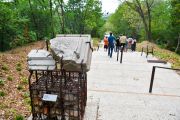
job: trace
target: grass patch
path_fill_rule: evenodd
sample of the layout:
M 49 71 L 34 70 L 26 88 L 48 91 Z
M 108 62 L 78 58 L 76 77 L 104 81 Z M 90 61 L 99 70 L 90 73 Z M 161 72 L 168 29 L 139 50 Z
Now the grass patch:
M 21 67 L 21 63 L 17 63 L 16 65 L 17 67 Z
M 21 115 L 16 115 L 15 118 L 15 120 L 24 120 L 24 117 Z
M 0 91 L 0 97 L 4 97 L 6 94 L 4 91 Z
M 5 83 L 3 79 L 0 79 L 0 86 L 4 86 Z
M 28 98 L 25 98 L 25 104 L 30 105 L 31 105 L 31 100 L 28 96 Z
M 2 103 L 1 105 L 0 103 L 0 109 L 3 110 L 8 108 L 8 106 L 7 105 Z
M 23 90 L 23 86 L 22 85 L 18 85 L 17 88 L 19 90 Z
M 30 96 L 29 92 L 25 92 L 23 95 L 23 98 L 28 98 Z
M 22 70 L 22 66 L 21 63 L 17 63 L 16 65 L 16 69 L 17 71 L 21 71 Z
M 20 80 L 21 78 L 21 83 L 24 84 L 28 84 L 28 79 L 25 77 L 21 77 Z
M 12 109 L 9 110 L 9 112 L 14 114 L 15 116 L 17 112 L 17 110 L 12 108 Z
M 12 81 L 13 79 L 13 77 L 12 76 L 8 76 L 7 79 L 7 80 Z
M 23 69 L 20 67 L 16 67 L 17 72 L 18 71 L 21 71 Z
M 145 41 L 141 42 L 143 43 L 138 43 L 137 48 L 138 51 L 141 52 L 141 48 L 144 46 L 145 46 L 149 45 L 154 47 L 154 55 L 158 58 L 162 60 L 166 60 L 164 61 L 171 63 L 172 67 L 172 68 L 176 68 L 180 69 L 180 55 L 179 55 L 174 52 L 164 49 L 161 48 L 157 45 L 156 44 Z
M 8 66 L 5 64 L 2 65 L 2 70 L 7 71 L 9 70 Z

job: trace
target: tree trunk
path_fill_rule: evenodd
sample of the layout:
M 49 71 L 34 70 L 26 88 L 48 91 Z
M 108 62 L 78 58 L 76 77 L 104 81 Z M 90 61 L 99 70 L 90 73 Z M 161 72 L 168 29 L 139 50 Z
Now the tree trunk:
M 144 14 L 140 3 L 139 0 L 136 0 L 138 6 L 135 7 L 137 7 L 137 11 L 141 17 L 143 21 L 144 26 L 146 34 L 146 38 L 149 42 L 149 31 L 148 27 Z
M 51 25 L 52 33 L 51 37 L 54 38 L 55 36 L 54 28 L 53 19 L 52 6 L 52 0 L 50 0 L 50 9 L 51 21 Z
M 146 2 L 146 6 L 148 10 L 148 18 L 147 16 L 148 20 L 146 20 L 145 15 L 142 8 L 140 1 L 141 0 L 134 0 L 136 1 L 131 4 L 130 2 L 126 1 L 127 5 L 130 7 L 139 14 L 143 22 L 146 35 L 146 39 L 149 41 L 151 41 L 152 37 L 151 32 L 151 9 L 150 8 L 153 3 L 153 0 L 150 6 L 149 2 L 148 4 L 148 0 L 144 1 Z
M 2 30 L 0 43 L 0 51 L 4 51 L 4 26 L 2 26 Z
M 149 27 L 148 34 L 148 40 L 151 41 L 152 39 L 151 26 L 151 8 L 149 7 L 151 7 L 148 2 L 147 0 L 146 1 L 146 5 L 148 12 L 148 29 Z
M 64 21 L 64 13 L 63 4 L 63 0 L 61 0 L 61 5 L 60 3 L 61 11 L 61 15 L 62 27 L 62 33 L 65 34 L 65 30 Z
M 179 32 L 178 42 L 177 46 L 175 50 L 176 54 L 178 52 L 180 44 L 180 34 Z
M 35 31 L 36 35 L 36 39 L 38 40 L 39 38 L 38 31 L 37 33 L 38 29 L 38 24 L 36 22 L 35 18 L 32 7 L 31 0 L 28 0 L 31 11 L 31 16 L 32 14 L 34 24 L 36 29 Z

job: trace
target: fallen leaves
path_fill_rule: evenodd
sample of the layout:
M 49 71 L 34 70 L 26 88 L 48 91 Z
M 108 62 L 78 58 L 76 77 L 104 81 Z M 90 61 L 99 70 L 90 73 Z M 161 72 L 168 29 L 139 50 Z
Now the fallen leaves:
M 39 49 L 43 48 L 45 44 L 44 43 L 43 41 L 38 41 L 40 42 L 33 43 L 28 45 L 24 47 L 20 47 L 16 49 L 7 52 L 1 53 L 0 54 L 0 79 L 1 79 L 5 80 L 3 84 L 5 85 L 1 86 L 0 87 L 0 91 L 2 95 L 1 97 L 0 95 L 0 120 L 10 120 L 15 119 L 18 115 L 26 117 L 30 116 L 30 105 L 28 92 L 29 92 L 27 79 L 29 75 L 29 73 L 27 69 L 27 61 L 26 57 L 30 50 L 33 49 Z M 18 91 L 18 85 L 20 89 Z

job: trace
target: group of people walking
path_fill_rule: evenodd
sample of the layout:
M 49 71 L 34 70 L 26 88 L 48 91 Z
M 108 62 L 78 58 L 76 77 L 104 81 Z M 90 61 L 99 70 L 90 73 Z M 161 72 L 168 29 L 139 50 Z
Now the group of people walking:
M 106 35 L 104 38 L 104 50 L 107 51 L 108 49 L 108 57 L 109 55 L 111 59 L 112 58 L 113 50 L 113 48 L 115 52 L 119 51 L 121 49 L 123 51 L 128 51 L 126 50 L 131 49 L 131 51 L 135 51 L 136 49 L 136 39 L 134 39 L 131 37 L 128 38 L 124 35 L 119 35 L 121 36 L 117 37 L 117 40 L 112 34 L 111 32 L 108 38 Z

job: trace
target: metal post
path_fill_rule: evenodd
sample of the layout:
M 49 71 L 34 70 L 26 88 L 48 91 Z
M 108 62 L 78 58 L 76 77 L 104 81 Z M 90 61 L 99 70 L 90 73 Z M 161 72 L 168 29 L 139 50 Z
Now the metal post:
M 49 49 L 48 44 L 48 40 L 44 40 L 46 41 L 46 46 L 48 52 Z
M 122 47 L 121 52 L 121 56 L 120 63 L 122 63 L 123 53 L 124 49 Z
M 148 44 L 147 46 L 147 53 L 146 57 L 147 59 L 149 53 Z
M 150 93 L 152 93 L 153 83 L 154 82 L 155 70 L 156 66 L 153 66 L 152 72 L 150 85 L 149 92 Z
M 38 74 L 36 69 L 35 73 L 36 81 L 38 81 L 38 75 L 36 74 Z
M 143 54 L 143 46 L 142 48 L 141 57 Z
M 117 60 L 118 62 L 119 54 L 119 50 L 118 48 L 117 55 Z

